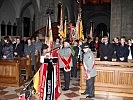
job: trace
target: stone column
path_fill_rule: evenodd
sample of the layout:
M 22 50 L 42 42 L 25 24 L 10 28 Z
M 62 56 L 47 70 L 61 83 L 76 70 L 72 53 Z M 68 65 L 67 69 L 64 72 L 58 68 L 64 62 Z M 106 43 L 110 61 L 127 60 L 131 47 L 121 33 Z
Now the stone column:
M 110 37 L 112 41 L 113 37 L 118 36 L 120 36 L 121 30 L 121 19 L 122 21 L 121 16 L 121 11 L 122 13 L 121 8 L 121 0 L 111 0 L 111 20 L 110 24 L 111 22 L 110 29 L 110 34 L 111 32 Z
M 120 36 L 126 36 L 128 38 L 132 38 L 133 28 L 133 10 L 132 10 L 133 8 L 132 3 L 133 5 L 133 0 L 111 0 L 111 23 L 110 27 L 111 35 L 111 39 L 116 36 L 122 37 Z
M 57 22 L 58 20 L 58 0 L 54 0 L 54 8 L 53 6 L 54 12 L 54 22 Z

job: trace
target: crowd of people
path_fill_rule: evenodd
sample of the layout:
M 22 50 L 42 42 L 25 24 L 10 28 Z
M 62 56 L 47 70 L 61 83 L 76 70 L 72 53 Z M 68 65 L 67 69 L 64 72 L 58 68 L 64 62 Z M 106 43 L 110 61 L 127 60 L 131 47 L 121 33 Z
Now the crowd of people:
M 109 43 L 109 38 L 106 36 L 101 39 L 100 39 L 97 37 L 93 38 L 95 39 L 89 38 L 85 38 L 83 41 L 82 39 L 78 40 L 76 39 L 71 41 L 68 39 L 61 39 L 58 37 L 53 44 L 53 49 L 54 49 L 58 47 L 60 48 L 58 51 L 60 57 L 59 61 L 59 65 L 62 70 L 63 70 L 65 83 L 63 89 L 61 89 L 65 91 L 69 90 L 70 78 L 71 77 L 77 78 L 77 74 L 78 66 L 77 62 L 82 61 L 82 62 L 84 66 L 84 70 L 85 74 L 86 82 L 87 85 L 86 90 L 83 94 L 90 94 L 86 97 L 88 98 L 89 97 L 90 98 L 95 96 L 94 91 L 94 82 L 96 74 L 96 69 L 94 66 L 94 60 L 95 57 L 99 58 L 100 58 L 101 61 L 112 61 L 113 58 L 120 62 L 127 62 L 129 58 L 130 59 L 133 59 L 133 40 L 131 39 L 130 38 L 127 42 L 126 39 L 124 36 L 119 39 L 120 38 L 116 37 L 110 42 Z M 48 45 L 42 42 L 39 38 L 39 36 L 36 36 L 31 38 L 27 38 L 27 40 L 23 39 L 22 41 L 20 37 L 15 38 L 13 42 L 11 38 L 12 37 L 6 36 L 3 38 L 4 42 L 5 43 L 0 43 L 0 48 L 2 48 L 0 51 L 0 59 L 7 60 L 11 60 L 15 58 L 13 57 L 29 57 L 30 55 L 31 59 L 31 66 L 33 71 L 36 72 L 35 60 L 35 55 L 41 55 L 44 57 L 46 57 L 48 50 Z M 94 57 L 94 51 L 96 54 L 96 56 Z

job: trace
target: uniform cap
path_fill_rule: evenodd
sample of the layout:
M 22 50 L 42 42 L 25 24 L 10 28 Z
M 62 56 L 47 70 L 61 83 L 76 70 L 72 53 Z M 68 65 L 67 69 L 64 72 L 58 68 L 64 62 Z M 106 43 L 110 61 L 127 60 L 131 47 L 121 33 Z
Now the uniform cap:
M 47 44 L 43 44 L 42 46 L 42 50 L 45 49 L 49 48 L 48 47 L 48 45 Z
M 89 45 L 85 43 L 84 45 L 83 43 L 82 49 L 89 48 Z
M 70 41 L 71 40 L 68 39 L 64 40 L 64 42 L 70 43 Z

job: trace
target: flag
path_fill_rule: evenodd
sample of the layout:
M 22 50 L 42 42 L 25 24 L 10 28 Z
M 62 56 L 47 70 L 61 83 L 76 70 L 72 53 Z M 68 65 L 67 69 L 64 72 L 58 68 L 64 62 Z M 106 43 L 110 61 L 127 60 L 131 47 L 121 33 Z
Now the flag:
M 70 34 L 69 38 L 70 36 L 70 40 L 72 40 L 72 23 L 70 22 L 69 26 L 70 24 L 70 33 L 69 31 Z
M 93 32 L 92 25 L 91 23 L 90 33 L 89 34 L 90 38 L 93 38 Z
M 63 23 L 62 10 L 62 6 L 61 4 L 61 8 L 60 17 L 60 24 L 58 32 L 59 32 L 60 36 L 62 36 L 64 39 L 64 34 L 63 27 Z
M 37 94 L 39 91 L 39 69 L 35 75 L 34 74 L 33 81 L 33 86 L 36 91 Z
M 39 100 L 58 100 L 59 97 L 61 93 L 60 90 L 60 71 L 58 63 L 48 62 L 47 64 L 44 60 L 44 62 L 40 68 L 40 79 L 38 80 L 40 80 L 39 84 L 40 82 L 39 87 L 39 91 L 40 95 L 39 96 Z
M 48 50 L 52 50 L 53 42 L 53 36 L 52 31 L 51 22 L 50 15 L 49 18 L 49 27 L 48 40 L 49 42 L 48 43 L 49 47 Z
M 81 16 L 81 14 L 78 14 L 78 18 L 76 24 L 76 31 L 77 39 L 84 39 L 83 28 Z
M 65 19 L 64 28 L 64 32 L 63 37 L 66 38 L 67 28 L 66 24 L 66 20 Z
M 58 100 L 58 99 L 61 94 L 61 90 L 60 77 L 60 72 L 59 63 L 59 59 L 56 64 L 57 65 L 54 65 L 55 74 L 54 72 L 55 76 L 55 93 L 54 100 Z
M 47 68 L 47 64 L 45 63 L 43 63 L 40 67 L 40 72 L 39 85 L 39 100 L 44 100 L 44 99 L 46 95 L 43 94 L 46 93 L 45 89 L 46 91 L 46 86 L 47 72 L 48 72 Z
M 25 97 L 25 93 L 20 95 L 18 100 L 27 100 Z
M 45 44 L 48 44 L 48 18 L 47 20 L 46 29 L 46 33 L 44 38 L 45 40 Z
M 80 18 L 78 13 L 78 18 L 76 24 L 76 30 L 75 31 L 76 39 L 79 39 L 79 26 Z
M 84 39 L 83 27 L 82 23 L 82 19 L 80 17 L 80 22 L 79 29 L 80 27 L 79 31 L 80 30 L 79 32 L 80 36 L 79 34 L 79 39 Z

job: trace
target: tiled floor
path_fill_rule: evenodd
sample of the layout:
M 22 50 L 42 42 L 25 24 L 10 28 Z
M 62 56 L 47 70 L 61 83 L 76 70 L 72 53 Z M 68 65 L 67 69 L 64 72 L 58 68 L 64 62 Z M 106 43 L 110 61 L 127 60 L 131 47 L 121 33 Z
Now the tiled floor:
M 133 100 L 133 96 L 131 95 L 127 95 L 126 97 L 126 95 L 123 97 L 119 95 L 121 94 L 115 94 L 107 92 L 104 92 L 96 91 L 96 96 L 95 98 L 87 99 L 86 99 L 86 95 L 81 95 L 79 92 L 79 78 L 71 78 L 70 89 L 71 90 L 65 91 L 61 91 L 61 97 L 60 95 L 59 100 L 129 100 Z M 0 86 L 0 100 L 18 100 L 18 98 L 20 94 L 20 93 L 24 87 L 25 86 L 17 87 L 6 87 Z M 31 95 L 33 96 L 29 99 L 32 100 L 38 100 L 38 95 L 34 94 L 36 95 Z M 63 77 L 62 77 L 61 78 L 61 84 L 63 84 Z M 61 73 L 61 77 L 62 75 Z

